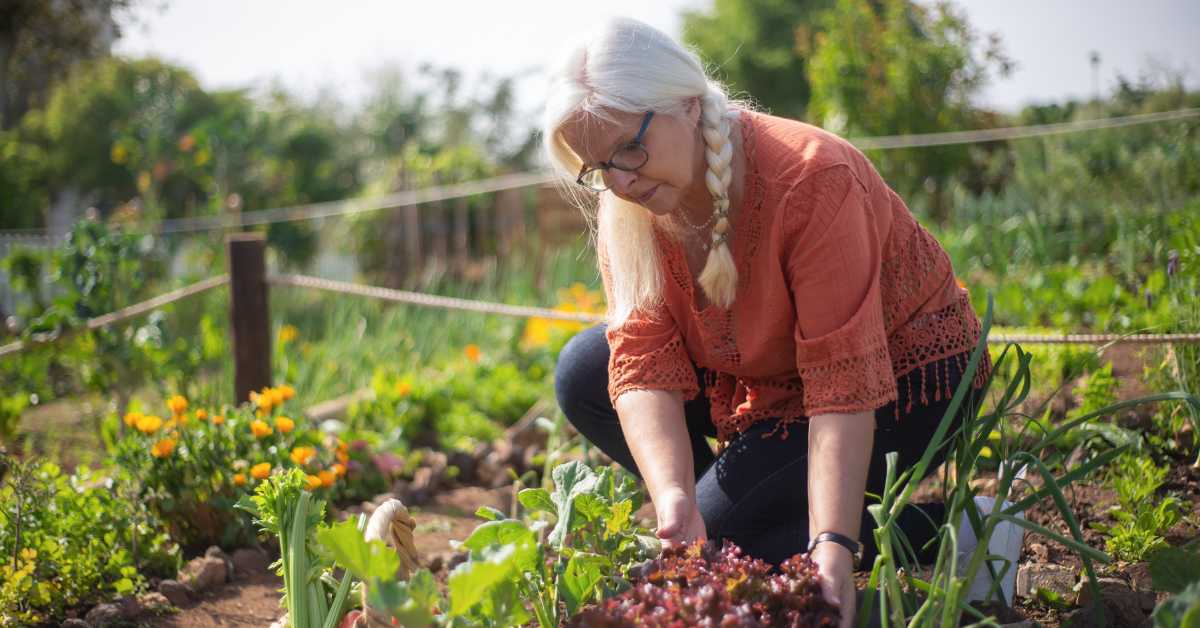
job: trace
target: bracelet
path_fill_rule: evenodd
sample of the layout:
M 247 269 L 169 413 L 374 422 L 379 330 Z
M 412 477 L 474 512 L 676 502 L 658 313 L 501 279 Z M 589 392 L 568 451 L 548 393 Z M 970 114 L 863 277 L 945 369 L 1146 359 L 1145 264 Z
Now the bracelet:
M 862 559 L 863 552 L 861 543 L 849 537 L 835 532 L 826 531 L 814 536 L 808 545 L 807 550 L 810 554 L 818 544 L 826 541 L 833 542 L 844 547 L 851 552 L 854 560 L 853 568 L 857 570 Z

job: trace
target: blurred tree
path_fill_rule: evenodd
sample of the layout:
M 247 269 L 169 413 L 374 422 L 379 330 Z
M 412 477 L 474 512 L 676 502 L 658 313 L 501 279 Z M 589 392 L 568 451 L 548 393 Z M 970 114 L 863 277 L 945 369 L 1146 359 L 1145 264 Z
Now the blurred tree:
M 833 5 L 833 0 L 716 0 L 710 12 L 696 10 L 683 12 L 683 34 L 685 42 L 698 50 L 705 62 L 716 68 L 718 76 L 736 92 L 745 92 L 760 106 L 778 115 L 800 119 L 805 118 L 811 94 L 807 66 L 815 36 L 821 27 L 817 17 L 821 12 Z
M 977 38 L 962 13 L 944 2 L 924 6 L 907 0 L 838 0 L 835 6 L 822 14 L 809 72 L 813 95 L 809 110 L 812 117 L 831 131 L 850 136 L 917 134 L 981 127 L 982 116 L 971 104 L 993 69 L 1002 75 L 1008 72 L 1012 63 L 1004 56 L 997 36 L 990 36 L 980 54 L 976 52 Z M 969 146 L 949 146 L 872 152 L 871 157 L 889 183 L 907 198 L 927 193 L 930 216 L 941 224 L 949 218 L 948 183 L 971 165 Z
M 55 82 L 65 76 L 78 61 L 108 54 L 113 41 L 120 36 L 120 18 L 128 15 L 138 0 L 4 0 L 0 13 L 0 130 L 12 127 L 26 111 L 40 104 L 44 96 Z

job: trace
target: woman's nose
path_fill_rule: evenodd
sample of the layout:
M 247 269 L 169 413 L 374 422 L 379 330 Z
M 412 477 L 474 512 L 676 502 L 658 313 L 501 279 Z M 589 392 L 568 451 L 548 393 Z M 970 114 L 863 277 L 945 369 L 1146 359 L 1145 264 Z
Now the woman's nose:
M 633 184 L 637 178 L 636 173 L 624 171 L 615 168 L 611 168 L 604 172 L 611 188 L 615 191 L 622 194 L 627 194 L 631 189 Z

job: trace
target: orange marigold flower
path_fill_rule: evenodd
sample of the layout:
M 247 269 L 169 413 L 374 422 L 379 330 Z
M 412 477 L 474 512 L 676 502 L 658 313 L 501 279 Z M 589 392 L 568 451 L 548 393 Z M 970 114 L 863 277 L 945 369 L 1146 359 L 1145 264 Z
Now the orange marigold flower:
M 235 486 L 244 486 L 246 482 L 246 478 L 244 474 L 240 473 L 237 473 L 232 476 L 232 481 Z
M 295 395 L 295 390 L 291 385 L 284 384 L 277 388 L 279 394 L 284 401 L 291 400 Z
M 260 480 L 267 478 L 270 474 L 272 469 L 271 464 L 267 462 L 264 462 L 253 465 L 251 468 L 250 473 L 253 478 Z
M 211 416 L 211 423 L 214 425 L 220 425 L 224 423 L 225 419 L 224 415 L 218 415 Z
M 195 418 L 201 421 L 205 421 L 209 418 L 207 412 L 203 409 L 197 409 L 195 413 Z
M 274 423 L 275 428 L 281 433 L 286 434 L 292 432 L 295 426 L 295 422 L 291 419 L 285 416 L 280 416 L 275 418 Z
M 271 435 L 273 432 L 270 426 L 265 422 L 257 419 L 251 423 L 251 430 L 254 436 L 258 438 L 262 438 Z
M 188 409 L 188 403 L 187 399 L 180 395 L 174 395 L 167 400 L 167 405 L 174 416 L 181 416 Z
M 278 339 L 281 345 L 284 345 L 294 340 L 298 337 L 298 330 L 294 325 L 286 324 L 279 329 Z
M 342 450 L 335 451 L 335 456 L 340 463 L 345 464 L 349 463 L 349 457 L 347 452 Z
M 138 430 L 146 434 L 152 434 L 158 431 L 163 426 L 163 421 L 160 417 L 153 415 L 143 415 L 138 417 L 135 426 Z
M 299 446 L 292 449 L 290 456 L 291 460 L 297 465 L 302 466 L 308 463 L 316 454 L 316 449 L 312 447 L 303 446 Z
M 466 356 L 471 362 L 476 363 L 481 359 L 481 350 L 476 344 L 468 344 L 465 348 L 464 352 Z
M 322 486 L 327 488 L 333 485 L 337 476 L 332 470 L 321 470 L 318 474 Z
M 140 419 L 144 416 L 142 413 L 133 411 L 135 412 L 129 412 L 124 415 L 123 420 L 125 425 L 131 427 L 135 427 Z
M 332 469 L 334 473 L 337 477 L 344 477 L 346 473 L 347 469 L 346 465 L 341 463 L 336 463 L 332 465 Z
M 311 491 L 320 488 L 322 485 L 322 481 L 320 477 L 312 475 L 306 475 L 306 488 Z
M 272 406 L 275 407 L 280 407 L 286 399 L 283 392 L 280 388 L 270 388 L 267 393 L 271 398 Z
M 164 458 L 170 455 L 174 450 L 176 445 L 176 441 L 170 438 L 166 438 L 155 442 L 151 448 L 151 454 L 155 457 L 160 458 Z
M 411 393 L 412 387 L 410 383 L 404 381 L 395 383 L 394 390 L 395 394 L 400 397 L 404 397 Z

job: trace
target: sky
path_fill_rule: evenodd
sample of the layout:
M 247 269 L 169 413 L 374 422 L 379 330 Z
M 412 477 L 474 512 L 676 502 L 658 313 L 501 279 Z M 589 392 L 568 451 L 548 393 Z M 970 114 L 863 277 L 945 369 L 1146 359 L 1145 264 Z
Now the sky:
M 206 88 L 261 87 L 276 81 L 295 93 L 311 97 L 324 87 L 353 105 L 368 92 L 372 73 L 391 65 L 414 71 L 423 61 L 462 69 L 468 77 L 490 74 L 524 76 L 518 85 L 520 109 L 533 116 L 543 91 L 542 71 L 559 50 L 607 16 L 625 15 L 640 19 L 678 37 L 683 9 L 707 9 L 713 0 L 612 0 L 587 4 L 566 0 L 466 1 L 350 0 L 333 9 L 327 0 L 195 0 L 151 0 L 137 9 L 135 22 L 114 47 L 119 54 L 154 55 L 189 68 Z M 1010 112 L 1026 104 L 1093 96 L 1095 83 L 1102 94 L 1111 93 L 1119 73 L 1133 78 L 1158 66 L 1184 72 L 1187 86 L 1200 89 L 1200 0 L 1015 0 L 955 0 L 977 32 L 998 34 L 1016 67 L 1009 77 L 995 80 L 981 95 L 979 105 Z M 1088 57 L 1092 50 L 1100 54 L 1100 70 L 1095 76 Z

